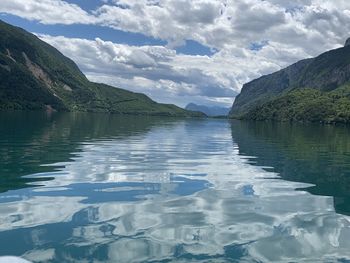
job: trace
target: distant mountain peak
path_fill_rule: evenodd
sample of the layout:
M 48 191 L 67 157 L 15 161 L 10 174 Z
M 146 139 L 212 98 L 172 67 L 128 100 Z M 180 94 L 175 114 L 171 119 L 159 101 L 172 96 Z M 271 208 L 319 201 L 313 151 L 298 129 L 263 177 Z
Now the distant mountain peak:
M 218 116 L 227 116 L 230 110 L 230 108 L 229 107 L 219 106 L 212 106 L 202 105 L 198 105 L 194 103 L 190 103 L 184 108 L 187 110 L 201 112 L 207 115 L 208 116 L 213 116 L 211 117 Z
M 345 46 L 350 46 L 350 39 L 349 37 L 346 41 L 344 46 L 347 47 Z

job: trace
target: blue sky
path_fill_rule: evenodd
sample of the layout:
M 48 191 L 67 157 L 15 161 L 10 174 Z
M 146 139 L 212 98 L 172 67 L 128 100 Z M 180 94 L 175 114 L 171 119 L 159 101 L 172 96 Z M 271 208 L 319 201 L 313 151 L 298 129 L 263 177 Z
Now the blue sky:
M 316 55 L 330 49 L 341 46 L 347 37 L 347 29 L 350 25 L 350 2 L 341 0 L 297 0 L 293 2 L 278 0 L 95 0 L 2 0 L 0 6 L 0 18 L 6 22 L 23 28 L 38 35 L 41 39 L 58 48 L 61 52 L 74 60 L 89 79 L 138 92 L 143 92 L 157 101 L 183 106 L 191 102 L 200 104 L 230 106 L 244 84 L 264 74 L 268 74 L 299 60 Z
M 111 41 L 115 43 L 133 45 L 133 46 L 154 45 L 166 46 L 167 42 L 163 40 L 146 36 L 141 33 L 128 32 L 110 28 L 105 26 L 93 25 L 84 25 L 80 24 L 66 25 L 59 24 L 49 25 L 42 24 L 36 21 L 29 21 L 20 17 L 9 14 L 3 13 L 0 18 L 6 22 L 23 28 L 30 32 L 32 32 L 54 36 L 63 36 L 71 38 L 80 38 L 93 40 L 97 37 L 107 41 Z M 200 55 L 207 55 L 209 56 L 215 53 L 215 49 L 212 49 L 197 42 L 192 40 L 187 40 L 185 43 L 174 48 L 179 54 Z M 80 3 L 82 8 L 87 10 L 96 6 L 101 1 L 94 1 L 83 3 L 77 0 L 70 2 Z
M 80 38 L 93 40 L 98 37 L 105 40 L 114 42 L 116 43 L 134 45 L 138 46 L 147 45 L 164 45 L 167 43 L 159 39 L 155 39 L 151 37 L 147 37 L 140 33 L 125 32 L 107 27 L 96 25 L 84 25 L 80 24 L 66 25 L 62 24 L 48 25 L 42 24 L 36 21 L 29 21 L 23 18 L 9 14 L 2 14 L 0 18 L 9 23 L 23 28 L 30 32 L 33 32 L 41 34 L 45 34 L 53 36 L 64 36 L 70 38 Z M 90 4 L 85 6 L 85 8 L 92 5 Z M 76 2 L 82 2 L 80 1 L 73 1 Z

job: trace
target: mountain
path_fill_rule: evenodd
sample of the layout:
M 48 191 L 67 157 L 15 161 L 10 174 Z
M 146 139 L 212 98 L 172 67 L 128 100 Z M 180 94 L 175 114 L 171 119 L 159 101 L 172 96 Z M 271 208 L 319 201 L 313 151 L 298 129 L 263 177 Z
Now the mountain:
M 12 26 L 0 20 L 0 110 L 41 110 L 45 109 L 63 111 L 104 112 L 125 114 L 148 115 L 177 116 L 205 116 L 201 113 L 187 111 L 174 105 L 156 103 L 145 95 L 116 88 L 103 84 L 94 83 L 89 81 L 74 62 L 60 53 L 59 51 L 23 29 Z
M 198 105 L 193 103 L 189 103 L 185 108 L 187 110 L 201 112 L 207 115 L 208 116 L 213 116 L 211 117 L 218 116 L 226 116 L 229 114 L 230 110 L 230 108 L 221 107 L 217 106 L 210 106 Z
M 294 121 L 315 122 L 337 122 L 350 123 L 350 39 L 348 39 L 344 47 L 326 52 L 315 58 L 307 59 L 298 62 L 273 74 L 267 75 L 248 83 L 243 86 L 241 93 L 237 96 L 230 113 L 230 117 L 243 119 L 260 120 Z

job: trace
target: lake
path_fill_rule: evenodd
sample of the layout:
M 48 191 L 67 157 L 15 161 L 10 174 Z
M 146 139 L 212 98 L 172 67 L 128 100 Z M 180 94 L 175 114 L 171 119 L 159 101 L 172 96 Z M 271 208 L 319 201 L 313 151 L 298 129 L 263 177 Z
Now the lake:
M 350 262 L 350 128 L 332 126 L 245 122 L 222 120 L 172 119 L 94 114 L 66 114 L 22 113 L 0 113 L 0 255 L 16 255 L 35 262 Z

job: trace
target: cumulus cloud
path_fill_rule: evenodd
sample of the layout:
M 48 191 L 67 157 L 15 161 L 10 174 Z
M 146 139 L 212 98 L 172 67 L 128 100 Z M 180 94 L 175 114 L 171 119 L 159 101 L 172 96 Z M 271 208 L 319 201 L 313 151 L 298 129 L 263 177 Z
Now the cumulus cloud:
M 17 0 L 4 0 L 6 1 L 1 1 L 0 12 L 13 14 L 31 20 L 35 20 L 40 22 L 44 24 L 73 24 L 77 23 L 86 24 L 92 24 L 97 23 L 96 17 L 87 13 L 77 5 L 69 3 L 64 1 L 54 0 L 31 0 L 27 1 Z
M 298 60 L 316 55 L 330 49 L 341 46 L 349 35 L 347 30 L 350 26 L 350 2 L 345 0 L 297 0 L 292 2 L 281 0 L 124 0 L 104 0 L 96 10 L 85 11 L 77 5 L 61 0 L 2 0 L 0 11 L 16 15 L 45 24 L 93 24 L 129 32 L 141 33 L 146 36 L 167 41 L 167 46 L 149 46 L 135 47 L 104 41 L 100 39 L 93 41 L 60 37 L 41 36 L 44 40 L 55 46 L 74 59 L 91 79 L 104 81 L 121 87 L 144 92 L 156 99 L 167 102 L 176 102 L 180 105 L 190 101 L 223 102 L 231 102 L 244 83 L 263 74 L 270 73 Z M 173 48 L 184 44 L 186 40 L 193 40 L 216 51 L 210 56 L 201 56 L 177 54 Z M 169 99 L 170 93 L 176 100 Z
M 176 54 L 176 51 L 162 46 L 131 46 L 124 44 L 118 44 L 99 39 L 91 40 L 72 38 L 67 38 L 62 36 L 56 37 L 45 35 L 39 35 L 40 38 L 59 49 L 67 56 L 76 61 L 82 70 L 91 80 L 106 83 L 138 92 L 144 92 L 153 98 L 165 102 L 173 102 L 173 98 L 178 98 L 179 104 L 184 105 L 190 101 L 190 97 L 214 102 L 223 100 L 231 103 L 233 98 L 239 90 L 239 86 L 232 74 L 232 68 L 227 67 L 223 67 L 223 62 L 227 65 L 231 64 L 230 60 L 226 60 L 219 53 L 212 57 L 204 56 L 195 56 Z
M 215 105 L 222 104 L 230 105 L 244 83 L 260 76 L 277 70 L 300 57 L 307 56 L 300 48 L 289 49 L 288 45 L 272 42 L 258 52 L 254 50 L 243 50 L 236 48 L 229 48 L 221 50 L 211 56 L 188 55 L 180 54 L 168 47 L 160 46 L 132 46 L 125 44 L 118 44 L 100 39 L 90 40 L 59 36 L 39 35 L 41 39 L 58 48 L 63 54 L 73 59 L 90 80 L 105 83 L 137 92 L 145 93 L 157 101 L 168 103 L 176 103 L 182 107 L 191 102 L 202 103 Z
M 229 46 L 247 47 L 249 43 L 266 39 L 298 46 L 305 45 L 309 52 L 313 54 L 325 48 L 333 47 L 342 43 L 347 36 L 346 28 L 350 25 L 350 2 L 343 0 L 332 1 L 328 0 L 302 0 L 293 2 L 278 0 L 190 0 L 119 0 L 101 1 L 101 6 L 94 10 L 87 12 L 77 5 L 60 0 L 3 0 L 0 7 L 0 11 L 17 15 L 32 20 L 36 20 L 45 24 L 68 24 L 77 23 L 102 25 L 125 31 L 141 33 L 149 36 L 167 41 L 171 45 L 178 45 L 189 39 L 197 41 L 202 44 L 219 49 Z

